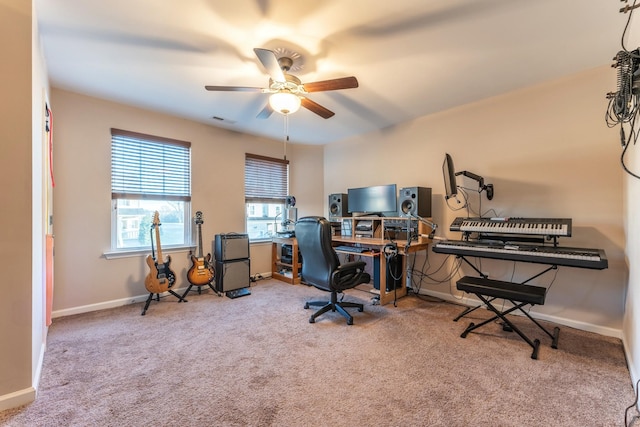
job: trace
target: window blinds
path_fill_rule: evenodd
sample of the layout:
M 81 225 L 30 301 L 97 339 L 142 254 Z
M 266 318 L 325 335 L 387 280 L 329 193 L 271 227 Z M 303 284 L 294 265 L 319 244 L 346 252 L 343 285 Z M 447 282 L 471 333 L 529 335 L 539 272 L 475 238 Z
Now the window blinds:
M 147 135 L 116 129 L 111 129 L 112 136 L 111 169 L 112 199 L 125 198 L 190 201 L 191 197 L 190 180 L 190 143 L 166 138 Z
M 284 203 L 288 192 L 288 160 L 265 157 L 246 153 L 245 160 L 245 201 L 248 203 Z

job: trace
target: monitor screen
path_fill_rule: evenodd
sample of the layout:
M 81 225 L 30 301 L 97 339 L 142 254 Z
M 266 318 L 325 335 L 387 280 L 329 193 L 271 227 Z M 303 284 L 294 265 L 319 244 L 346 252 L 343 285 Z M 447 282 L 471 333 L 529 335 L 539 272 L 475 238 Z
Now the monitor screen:
M 377 214 L 395 216 L 397 212 L 397 191 L 396 184 L 385 185 L 348 189 L 348 213 L 354 213 Z
M 442 168 L 445 187 L 445 200 L 457 196 L 457 186 L 456 179 L 455 170 L 452 158 L 448 153 L 446 153 Z

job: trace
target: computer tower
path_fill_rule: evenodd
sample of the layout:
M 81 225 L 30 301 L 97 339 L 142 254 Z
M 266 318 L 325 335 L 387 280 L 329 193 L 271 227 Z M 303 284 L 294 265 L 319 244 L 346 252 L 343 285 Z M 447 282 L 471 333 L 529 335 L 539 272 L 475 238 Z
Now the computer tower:
M 402 267 L 403 262 L 402 255 L 395 255 L 387 258 L 386 281 L 386 291 L 389 292 L 395 289 L 399 289 L 403 286 L 402 279 L 403 276 Z M 374 257 L 373 273 L 374 284 L 374 288 L 380 290 L 380 257 Z M 382 253 L 381 256 L 385 256 Z
M 216 291 L 221 292 L 228 292 L 238 289 L 250 287 L 250 259 L 239 259 L 241 260 L 225 261 L 216 261 L 215 266 L 215 283 Z

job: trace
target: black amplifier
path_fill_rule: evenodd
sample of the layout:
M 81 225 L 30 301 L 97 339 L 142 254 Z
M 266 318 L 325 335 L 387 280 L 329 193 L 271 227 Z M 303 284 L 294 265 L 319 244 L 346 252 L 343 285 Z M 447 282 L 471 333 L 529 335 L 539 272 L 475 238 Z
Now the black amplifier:
M 241 260 L 228 261 L 224 262 L 220 261 L 216 261 L 215 266 L 215 287 L 218 292 L 227 292 L 239 289 L 250 287 L 251 283 L 250 276 L 250 259 L 239 259 Z
M 249 239 L 247 234 L 231 233 L 219 234 L 215 235 L 213 252 L 214 251 L 216 261 L 225 261 L 249 258 Z

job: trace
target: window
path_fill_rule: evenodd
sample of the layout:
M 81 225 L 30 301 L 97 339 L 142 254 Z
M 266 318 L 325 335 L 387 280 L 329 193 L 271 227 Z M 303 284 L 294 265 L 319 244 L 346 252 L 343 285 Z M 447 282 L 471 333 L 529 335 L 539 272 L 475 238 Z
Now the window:
M 190 181 L 190 143 L 161 137 L 147 135 L 111 128 L 112 139 L 111 176 L 112 198 L 112 250 L 126 250 L 149 249 L 151 245 L 151 226 L 155 211 L 158 211 L 161 224 L 160 231 L 162 248 L 174 246 L 184 246 L 190 244 L 191 236 L 190 205 L 191 196 Z
M 289 189 L 289 161 L 246 153 L 245 160 L 245 193 L 246 215 L 246 229 L 250 240 L 267 240 L 272 238 L 281 223 L 286 219 L 282 217 L 284 205 Z

